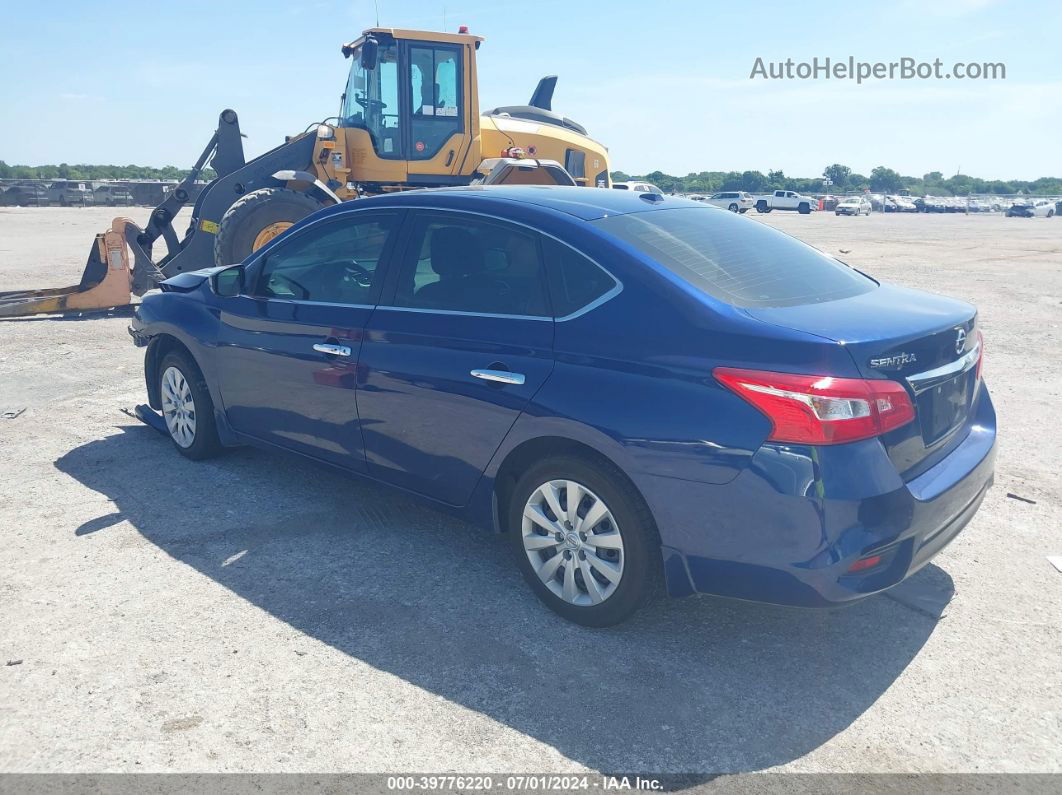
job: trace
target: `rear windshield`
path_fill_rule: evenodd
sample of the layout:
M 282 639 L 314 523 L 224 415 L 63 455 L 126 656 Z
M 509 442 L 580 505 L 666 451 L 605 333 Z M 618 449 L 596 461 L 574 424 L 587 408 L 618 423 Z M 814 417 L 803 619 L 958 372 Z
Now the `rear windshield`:
M 864 293 L 876 288 L 876 282 L 794 238 L 762 223 L 711 208 L 690 207 L 615 215 L 592 222 L 611 234 L 630 244 L 686 281 L 711 296 L 738 307 L 786 306 L 826 302 Z

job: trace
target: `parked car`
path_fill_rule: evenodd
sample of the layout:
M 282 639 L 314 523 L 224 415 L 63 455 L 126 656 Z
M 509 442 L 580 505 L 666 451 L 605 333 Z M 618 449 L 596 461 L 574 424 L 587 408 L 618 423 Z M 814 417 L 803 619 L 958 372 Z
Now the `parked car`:
M 877 281 L 767 225 L 683 199 L 580 188 L 500 186 L 396 193 L 332 206 L 304 219 L 236 266 L 179 274 L 139 304 L 130 330 L 144 357 L 150 411 L 141 415 L 167 432 L 179 454 L 200 460 L 238 443 L 285 449 L 404 490 L 446 510 L 508 535 L 517 563 L 534 592 L 561 616 L 586 625 L 616 624 L 644 603 L 661 579 L 672 596 L 703 592 L 790 605 L 842 604 L 891 587 L 922 567 L 966 526 L 992 482 L 996 427 L 992 402 L 981 376 L 982 342 L 975 309 L 967 303 Z
M 52 203 L 62 206 L 90 206 L 94 204 L 93 192 L 90 186 L 84 182 L 70 181 L 63 180 L 52 183 L 49 189 L 49 197 Z
M 860 196 L 850 196 L 843 199 L 838 203 L 835 209 L 835 215 L 853 215 L 857 216 L 863 214 L 869 216 L 872 211 L 871 203 L 866 197 Z
M 1013 203 L 1006 213 L 1007 217 L 1045 217 L 1049 218 L 1055 216 L 1055 202 L 1047 200 L 1024 200 Z
M 650 183 L 641 181 L 629 181 L 625 182 L 613 182 L 612 188 L 620 190 L 628 190 L 634 192 L 645 192 L 663 195 L 662 190 L 656 186 Z
M 753 198 L 749 193 L 741 191 L 732 191 L 716 193 L 704 200 L 708 204 L 742 214 L 745 213 L 755 205 Z
M 808 214 L 818 207 L 818 202 L 814 198 L 792 191 L 778 190 L 771 193 L 755 197 L 755 206 L 758 212 L 767 213 L 773 210 L 795 210 L 803 214 Z
M 5 206 L 46 206 L 50 205 L 48 190 L 45 184 L 37 181 L 28 180 L 7 186 L 0 197 L 0 202 Z
M 132 206 L 136 203 L 131 192 L 127 186 L 116 184 L 104 184 L 97 186 L 94 192 L 94 202 L 99 205 L 116 206 Z
M 885 195 L 883 201 L 884 212 L 917 212 L 918 208 L 910 198 L 896 195 Z

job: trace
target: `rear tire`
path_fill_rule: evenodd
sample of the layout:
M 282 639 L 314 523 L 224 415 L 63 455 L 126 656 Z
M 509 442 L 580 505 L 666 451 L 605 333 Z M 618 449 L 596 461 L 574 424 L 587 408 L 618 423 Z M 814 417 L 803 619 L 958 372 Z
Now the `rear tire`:
M 312 196 L 284 188 L 264 188 L 245 195 L 232 204 L 222 217 L 214 244 L 215 265 L 224 266 L 241 262 L 270 239 L 270 232 L 279 233 L 325 205 Z
M 201 460 L 217 456 L 223 449 L 218 436 L 214 413 L 214 407 L 205 381 L 198 367 L 188 354 L 180 351 L 172 351 L 164 356 L 158 371 L 160 398 L 162 402 L 163 414 L 171 440 L 178 451 L 190 460 Z
M 732 212 L 737 213 L 739 209 L 738 205 L 735 203 L 733 203 L 729 205 L 728 210 Z
M 766 201 L 761 200 L 757 202 L 756 207 L 757 212 L 762 213 L 766 213 L 770 211 Z
M 663 578 L 659 537 L 651 513 L 619 470 L 613 466 L 574 456 L 559 456 L 536 463 L 521 476 L 513 490 L 508 509 L 508 532 L 519 568 L 537 595 L 548 607 L 566 619 L 585 626 L 602 627 L 621 623 L 660 592 Z M 575 524 L 565 524 L 570 482 L 579 490 Z M 542 510 L 546 524 L 556 528 L 554 533 L 524 516 L 530 505 Z M 591 525 L 580 525 L 593 512 L 600 517 Z M 545 494 L 551 493 L 553 503 L 562 509 L 554 512 Z

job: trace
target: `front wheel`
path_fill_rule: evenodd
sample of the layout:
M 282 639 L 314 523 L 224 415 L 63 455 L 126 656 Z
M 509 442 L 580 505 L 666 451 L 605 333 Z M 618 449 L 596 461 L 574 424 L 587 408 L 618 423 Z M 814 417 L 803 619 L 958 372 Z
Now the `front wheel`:
M 798 207 L 798 212 L 801 214 L 809 214 L 811 211 L 810 206 L 806 203 L 801 203 Z
M 159 393 L 162 405 L 162 412 L 171 440 L 179 452 L 186 457 L 195 460 L 205 459 L 218 455 L 223 449 L 218 436 L 214 415 L 214 408 L 207 386 L 196 364 L 183 352 L 174 351 L 165 356 L 159 367 Z
M 618 469 L 579 458 L 565 456 L 548 459 L 532 467 L 517 481 L 509 507 L 509 532 L 521 572 L 541 600 L 562 617 L 585 626 L 605 627 L 624 621 L 653 597 L 661 580 L 660 546 L 652 517 Z

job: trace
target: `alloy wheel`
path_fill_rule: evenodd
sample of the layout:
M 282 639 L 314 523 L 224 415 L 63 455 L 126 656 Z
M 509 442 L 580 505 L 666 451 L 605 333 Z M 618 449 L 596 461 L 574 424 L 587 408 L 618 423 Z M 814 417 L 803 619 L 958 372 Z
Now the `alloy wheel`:
M 196 413 L 190 387 L 183 373 L 176 367 L 171 366 L 167 368 L 163 374 L 161 386 L 163 415 L 172 438 L 181 448 L 188 448 L 194 443 L 196 430 Z
M 625 559 L 623 539 L 608 506 L 595 494 L 583 485 L 571 480 L 551 480 L 541 485 L 532 492 L 525 505 L 521 530 L 523 548 L 537 576 L 558 598 L 576 606 L 590 606 L 600 604 L 614 594 L 622 579 Z

